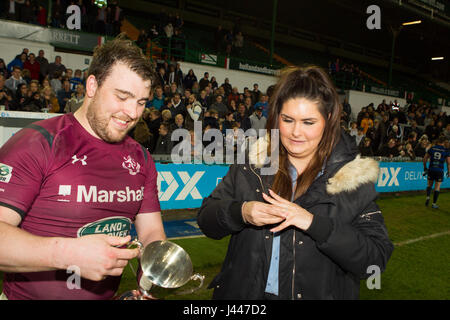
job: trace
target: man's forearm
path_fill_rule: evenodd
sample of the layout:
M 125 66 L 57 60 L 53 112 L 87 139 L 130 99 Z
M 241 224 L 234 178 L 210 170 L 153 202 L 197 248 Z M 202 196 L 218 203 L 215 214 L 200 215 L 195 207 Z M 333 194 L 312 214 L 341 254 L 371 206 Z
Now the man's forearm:
M 46 237 L 42 237 L 33 235 L 17 227 L 8 224 L 4 222 L 0 222 L 0 270 L 7 272 L 31 272 L 46 271 L 58 269 L 57 260 L 55 258 L 58 254 L 60 243 L 64 241 L 64 238 Z

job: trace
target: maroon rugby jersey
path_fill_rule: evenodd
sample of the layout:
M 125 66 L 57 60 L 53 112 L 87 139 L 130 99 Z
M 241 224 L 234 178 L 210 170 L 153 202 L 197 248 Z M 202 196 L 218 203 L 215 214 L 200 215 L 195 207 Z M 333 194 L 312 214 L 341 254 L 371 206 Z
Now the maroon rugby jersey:
M 160 211 L 157 186 L 157 174 L 154 163 L 148 151 L 128 136 L 120 143 L 110 144 L 94 137 L 85 130 L 71 113 L 37 122 L 15 134 L 0 150 L 0 204 L 16 210 L 23 218 L 19 227 L 34 235 L 50 237 L 78 237 L 94 233 L 101 233 L 119 236 L 129 235 L 131 224 L 138 213 L 147 213 Z M 81 289 L 70 289 L 66 282 L 72 274 L 62 270 L 27 273 L 5 273 L 3 291 L 9 299 L 109 299 L 115 294 L 120 282 L 120 277 L 108 277 L 103 281 L 92 281 L 81 278 Z

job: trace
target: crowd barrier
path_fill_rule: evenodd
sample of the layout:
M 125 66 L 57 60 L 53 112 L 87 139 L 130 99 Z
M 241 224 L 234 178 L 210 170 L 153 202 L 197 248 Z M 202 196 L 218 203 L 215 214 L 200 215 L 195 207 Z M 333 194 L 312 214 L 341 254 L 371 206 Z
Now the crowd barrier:
M 156 162 L 156 168 L 158 172 L 158 185 L 160 205 L 163 210 L 172 209 L 179 209 L 196 208 L 200 207 L 203 199 L 209 196 L 217 185 L 228 172 L 229 166 L 225 165 L 183 164 L 175 164 L 171 163 L 165 164 Z M 379 161 L 380 168 L 378 180 L 376 184 L 376 191 L 380 193 L 385 193 L 406 191 L 425 190 L 427 185 L 427 177 L 423 175 L 423 166 L 422 162 L 391 162 Z M 445 178 L 440 188 L 450 188 L 450 178 Z

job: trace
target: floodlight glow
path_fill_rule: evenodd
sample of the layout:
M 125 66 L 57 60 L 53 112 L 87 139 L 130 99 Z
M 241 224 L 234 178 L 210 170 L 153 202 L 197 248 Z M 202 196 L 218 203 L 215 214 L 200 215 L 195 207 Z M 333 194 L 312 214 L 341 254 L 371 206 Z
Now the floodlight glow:
M 421 20 L 417 20 L 417 21 L 406 22 L 402 24 L 403 26 L 416 24 L 420 24 L 422 22 Z
M 433 57 L 430 59 L 434 61 L 439 60 L 444 60 L 444 57 Z

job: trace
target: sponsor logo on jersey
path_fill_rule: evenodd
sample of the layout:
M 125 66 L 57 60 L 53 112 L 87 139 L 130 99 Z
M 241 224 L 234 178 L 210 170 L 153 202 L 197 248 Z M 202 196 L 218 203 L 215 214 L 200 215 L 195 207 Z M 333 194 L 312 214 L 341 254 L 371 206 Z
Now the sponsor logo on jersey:
M 76 154 L 75 156 L 74 154 L 72 158 L 73 159 L 72 164 L 74 164 L 79 161 L 80 161 L 83 166 L 87 165 L 86 159 L 87 161 L 87 156 L 85 155 L 81 158 L 77 158 Z
M 144 191 L 144 187 L 139 188 L 141 189 L 133 190 L 128 186 L 123 190 L 98 190 L 97 186 L 89 186 L 89 188 L 83 185 L 79 185 L 77 189 L 77 202 L 98 202 L 102 203 L 106 202 L 111 203 L 115 201 L 120 202 L 127 202 L 140 201 L 143 199 Z
M 131 226 L 131 220 L 128 218 L 118 216 L 115 216 L 102 219 L 89 223 L 78 229 L 77 234 L 78 237 L 94 234 L 104 234 L 112 236 L 124 237 L 130 234 Z
M 125 160 L 122 164 L 122 167 L 125 169 L 129 170 L 129 174 L 132 175 L 136 175 L 140 170 L 140 164 L 138 163 L 128 155 L 127 157 L 123 157 L 124 161 Z
M 7 165 L 2 163 L 0 163 L 0 181 L 5 183 L 9 183 L 10 179 L 11 179 L 13 167 Z

